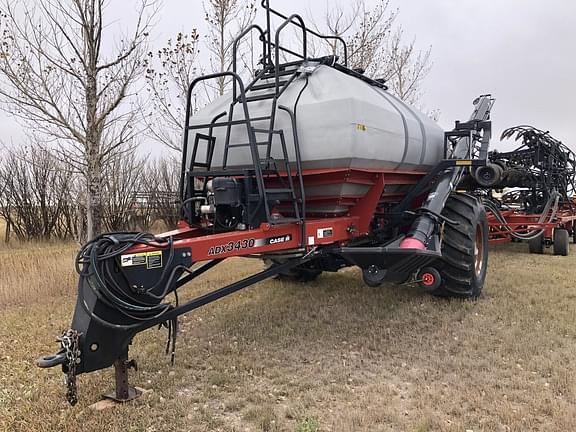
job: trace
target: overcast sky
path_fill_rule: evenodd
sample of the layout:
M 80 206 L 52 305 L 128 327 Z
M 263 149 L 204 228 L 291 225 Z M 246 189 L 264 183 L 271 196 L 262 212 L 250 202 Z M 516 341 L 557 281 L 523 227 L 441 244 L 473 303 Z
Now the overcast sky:
M 402 24 L 408 37 L 416 36 L 419 47 L 432 46 L 433 69 L 424 84 L 424 103 L 428 109 L 439 109 L 441 113 L 440 124 L 447 129 L 452 129 L 454 119 L 466 120 L 472 109 L 471 101 L 480 94 L 491 93 L 497 99 L 492 118 L 497 135 L 505 128 L 520 124 L 530 124 L 547 130 L 576 150 L 576 86 L 576 2 L 568 0 L 486 0 L 480 1 L 458 0 L 392 0 L 392 5 L 401 11 L 397 21 Z M 196 27 L 202 32 L 205 23 L 201 0 L 165 0 L 153 37 L 153 43 L 158 45 L 179 31 L 188 31 Z M 272 6 L 287 13 L 296 12 L 321 18 L 323 9 L 334 2 L 306 0 L 271 0 Z M 110 0 L 109 15 L 118 17 L 120 23 L 129 18 L 134 8 L 133 1 Z M 20 128 L 3 115 L 0 119 L 4 141 L 11 136 L 18 141 Z

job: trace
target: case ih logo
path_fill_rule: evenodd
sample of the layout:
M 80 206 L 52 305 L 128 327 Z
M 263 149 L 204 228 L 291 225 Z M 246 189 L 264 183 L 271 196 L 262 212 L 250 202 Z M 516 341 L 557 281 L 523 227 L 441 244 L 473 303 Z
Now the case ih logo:
M 288 242 L 292 240 L 292 236 L 290 234 L 282 236 L 276 237 L 266 239 L 266 243 L 264 244 L 271 245 L 278 244 Z

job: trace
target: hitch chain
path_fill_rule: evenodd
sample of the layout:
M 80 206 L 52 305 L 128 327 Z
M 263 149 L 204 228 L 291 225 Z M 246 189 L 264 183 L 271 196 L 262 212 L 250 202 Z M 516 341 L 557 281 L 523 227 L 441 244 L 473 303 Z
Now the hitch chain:
M 72 329 L 66 331 L 58 338 L 65 353 L 66 357 L 66 362 L 63 366 L 63 369 L 66 375 L 64 381 L 67 387 L 66 398 L 70 405 L 74 406 L 77 402 L 76 369 L 77 366 L 80 362 L 80 356 L 79 343 L 80 333 Z

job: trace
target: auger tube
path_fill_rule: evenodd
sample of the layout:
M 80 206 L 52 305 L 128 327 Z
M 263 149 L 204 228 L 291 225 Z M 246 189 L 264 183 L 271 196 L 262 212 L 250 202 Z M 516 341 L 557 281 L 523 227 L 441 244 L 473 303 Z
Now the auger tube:
M 469 167 L 456 165 L 445 170 L 437 183 L 432 189 L 420 210 L 421 214 L 413 223 L 405 239 L 401 242 L 400 247 L 407 249 L 427 249 L 431 239 L 438 227 L 440 215 L 450 194 L 456 189 L 465 171 Z M 483 95 L 474 101 L 475 109 L 468 123 L 456 123 L 456 130 L 470 130 L 470 135 L 459 138 L 450 156 L 451 159 L 465 160 L 474 158 L 473 147 L 474 133 L 483 130 L 484 134 L 479 152 L 481 157 L 486 157 L 487 152 L 485 148 L 490 139 L 490 128 L 484 123 L 489 120 L 491 109 L 495 101 L 488 95 Z

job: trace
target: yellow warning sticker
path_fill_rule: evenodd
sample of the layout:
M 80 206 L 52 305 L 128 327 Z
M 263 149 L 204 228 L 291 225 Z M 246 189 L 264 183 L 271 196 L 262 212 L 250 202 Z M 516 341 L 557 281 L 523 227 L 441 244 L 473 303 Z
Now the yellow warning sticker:
M 147 255 L 147 268 L 150 269 L 161 268 L 162 266 L 162 251 L 156 251 L 152 252 L 148 252 Z
M 357 125 L 357 130 L 360 131 L 366 132 L 368 128 L 367 127 L 366 125 L 362 124 L 357 124 L 356 127 Z
M 470 160 L 456 160 L 456 165 L 459 166 L 470 166 L 472 165 L 472 161 Z
M 130 267 L 135 266 L 146 265 L 147 269 L 153 269 L 162 267 L 162 251 L 154 251 L 150 252 L 145 252 L 133 254 L 121 255 L 121 267 Z

